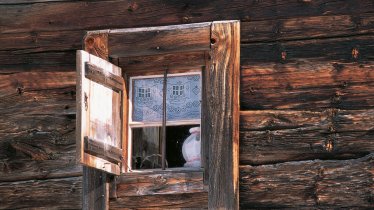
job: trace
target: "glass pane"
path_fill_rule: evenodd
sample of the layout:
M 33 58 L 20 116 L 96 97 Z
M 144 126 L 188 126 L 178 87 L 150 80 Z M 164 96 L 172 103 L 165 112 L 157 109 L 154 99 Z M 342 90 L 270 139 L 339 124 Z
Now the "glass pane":
M 133 146 L 132 155 L 132 169 L 146 169 L 161 168 L 161 127 L 146 127 L 142 128 L 132 128 L 132 148 Z
M 167 81 L 167 121 L 192 120 L 200 119 L 201 101 L 201 74 L 191 74 L 189 75 L 169 75 Z M 132 121 L 137 122 L 162 122 L 163 85 L 163 77 L 156 77 L 154 78 L 134 78 L 132 81 L 132 103 L 133 107 L 132 114 Z
M 190 133 L 191 128 L 199 128 L 199 125 L 185 125 L 183 126 L 167 126 L 166 133 L 166 159 L 170 168 L 177 167 L 201 167 L 201 148 L 200 133 Z
M 201 142 L 200 138 L 199 125 L 185 125 L 181 126 L 167 126 L 166 131 L 166 168 L 183 167 L 201 167 Z M 142 128 L 132 128 L 132 145 L 133 149 L 132 156 L 132 169 L 150 169 L 161 168 L 161 162 L 162 158 L 161 153 L 161 131 L 162 133 L 161 127 L 146 127 Z

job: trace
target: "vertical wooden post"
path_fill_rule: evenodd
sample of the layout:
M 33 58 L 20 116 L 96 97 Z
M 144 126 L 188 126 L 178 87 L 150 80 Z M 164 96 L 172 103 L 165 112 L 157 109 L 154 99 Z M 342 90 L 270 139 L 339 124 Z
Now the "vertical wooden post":
M 211 26 L 211 37 L 210 66 L 205 72 L 204 85 L 205 95 L 203 99 L 206 101 L 205 112 L 203 121 L 208 123 L 208 131 L 205 138 L 210 139 L 209 146 L 209 198 L 208 205 L 209 209 L 239 209 L 239 146 L 239 108 L 240 54 L 240 21 L 223 21 L 221 22 L 213 22 Z
M 87 210 L 104 210 L 109 209 L 109 178 L 107 174 L 98 170 L 83 166 L 83 196 L 82 209 Z M 87 34 L 84 40 L 83 46 L 84 50 L 90 53 L 103 59 L 108 60 L 108 46 L 107 48 L 108 40 L 108 34 Z

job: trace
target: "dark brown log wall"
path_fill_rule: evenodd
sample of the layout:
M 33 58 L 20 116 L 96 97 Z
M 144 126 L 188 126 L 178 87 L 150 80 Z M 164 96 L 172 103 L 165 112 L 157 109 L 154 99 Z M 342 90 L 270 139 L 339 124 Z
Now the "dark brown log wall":
M 327 208 L 332 207 L 365 208 L 373 207 L 373 193 L 374 86 L 374 2 L 370 0 L 348 0 L 344 1 L 326 0 L 282 0 L 260 1 L 256 0 L 214 1 L 180 0 L 172 1 L 144 0 L 124 1 L 120 0 L 102 1 L 36 0 L 0 0 L 0 208 L 26 208 L 30 207 L 61 208 L 81 208 L 81 167 L 75 164 L 75 50 L 82 49 L 82 40 L 86 30 L 166 25 L 218 20 L 241 19 L 241 86 L 240 99 L 241 107 L 240 140 L 240 208 Z M 145 207 L 170 207 L 171 202 L 176 207 L 196 207 L 207 201 L 207 194 L 199 191 L 194 193 L 149 195 L 140 197 L 120 197 L 111 203 L 113 208 L 133 208 L 128 203 L 137 199 Z

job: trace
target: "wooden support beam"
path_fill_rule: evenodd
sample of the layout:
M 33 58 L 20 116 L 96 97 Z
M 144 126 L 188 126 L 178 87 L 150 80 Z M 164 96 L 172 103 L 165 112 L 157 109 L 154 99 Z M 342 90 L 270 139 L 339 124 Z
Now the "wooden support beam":
M 212 23 L 208 22 L 209 23 L 188 24 L 171 26 L 128 29 L 110 30 L 108 35 L 109 55 L 114 58 L 121 57 L 152 55 L 180 52 L 187 52 L 203 50 L 209 50 L 210 24 Z
M 239 157 L 239 84 L 240 70 L 239 66 L 240 58 L 240 21 L 223 21 L 221 22 L 213 22 L 211 28 L 211 46 L 210 57 L 211 55 L 210 67 L 205 71 L 204 86 L 205 94 L 202 101 L 206 101 L 203 121 L 208 122 L 202 138 L 206 138 L 210 140 L 209 155 L 209 198 L 208 205 L 209 209 L 239 209 L 239 171 L 238 167 Z

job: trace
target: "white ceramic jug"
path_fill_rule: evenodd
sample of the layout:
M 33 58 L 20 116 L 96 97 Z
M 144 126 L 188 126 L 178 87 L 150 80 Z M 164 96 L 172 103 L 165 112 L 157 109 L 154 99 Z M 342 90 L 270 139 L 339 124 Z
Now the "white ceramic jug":
M 182 152 L 183 156 L 186 161 L 186 162 L 183 167 L 201 167 L 201 150 L 200 131 L 200 127 L 194 127 L 189 130 L 191 134 L 184 142 L 182 148 Z

